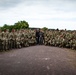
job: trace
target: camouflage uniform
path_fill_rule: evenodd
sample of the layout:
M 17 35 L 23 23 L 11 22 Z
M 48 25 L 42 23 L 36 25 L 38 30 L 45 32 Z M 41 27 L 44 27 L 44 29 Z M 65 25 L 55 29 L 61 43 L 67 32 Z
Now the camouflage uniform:
M 2 50 L 6 50 L 6 39 L 5 34 L 6 33 L 2 32 Z
M 16 33 L 16 48 L 21 48 L 21 36 L 18 30 Z
M 27 31 L 24 35 L 24 46 L 27 47 L 29 46 L 29 41 L 28 37 L 28 33 Z
M 6 43 L 6 50 L 9 50 L 9 31 L 7 29 L 5 33 Z
M 0 50 L 1 52 L 3 48 L 1 47 L 3 47 L 2 42 L 2 32 L 0 30 Z
M 13 33 L 11 31 L 9 34 L 9 48 L 12 49 L 13 49 Z

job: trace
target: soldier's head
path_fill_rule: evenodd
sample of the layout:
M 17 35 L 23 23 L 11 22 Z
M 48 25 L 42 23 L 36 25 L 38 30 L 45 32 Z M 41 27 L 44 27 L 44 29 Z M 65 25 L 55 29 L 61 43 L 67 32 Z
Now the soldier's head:
M 36 31 L 39 32 L 40 31 L 39 27 Z
M 12 29 L 12 32 L 15 32 L 15 29 Z
M 4 32 L 6 32 L 6 29 L 4 27 Z
M 42 28 L 41 30 L 40 28 L 40 32 L 43 32 Z
M 6 32 L 9 32 L 9 29 L 6 29 Z

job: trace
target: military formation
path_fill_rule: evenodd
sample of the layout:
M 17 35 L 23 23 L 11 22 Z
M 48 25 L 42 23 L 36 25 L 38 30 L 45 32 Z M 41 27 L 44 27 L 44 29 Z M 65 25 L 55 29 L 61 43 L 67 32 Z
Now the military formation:
M 51 46 L 60 47 L 74 49 L 76 50 L 76 31 L 72 31 L 60 30 L 50 30 L 42 31 L 44 30 L 39 31 L 39 34 L 35 31 L 37 30 L 32 29 L 34 30 L 28 29 L 23 29 L 17 30 L 13 29 L 10 33 L 9 30 L 1 31 L 0 29 L 0 51 L 7 50 L 18 49 L 19 48 L 28 47 L 33 45 L 37 45 L 38 44 L 48 46 L 46 45 Z M 35 34 L 37 33 L 37 35 Z
M 27 47 L 33 45 L 37 44 L 36 43 L 35 31 L 33 30 L 27 30 L 29 29 L 23 30 L 25 29 L 17 30 L 13 29 L 10 33 L 9 30 L 1 31 L 0 32 L 0 51 L 6 50 L 19 49 L 17 48 Z
M 75 49 L 76 51 L 76 31 L 72 31 L 62 30 L 52 30 L 54 31 L 50 30 L 48 31 L 46 31 L 45 34 L 44 39 L 45 37 L 45 43 L 44 44 L 49 46 L 53 46 L 66 48 Z

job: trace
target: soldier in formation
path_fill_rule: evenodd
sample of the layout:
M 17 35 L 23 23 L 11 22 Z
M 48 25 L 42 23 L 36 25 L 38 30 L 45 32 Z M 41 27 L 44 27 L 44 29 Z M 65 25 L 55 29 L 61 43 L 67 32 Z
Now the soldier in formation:
M 55 31 L 49 30 L 51 31 L 46 31 L 45 36 L 45 43 L 44 44 L 46 45 L 53 46 L 66 48 L 75 49 L 76 51 L 76 31 L 72 31 L 60 30 L 53 30 Z
M 0 29 L 0 51 L 7 50 L 16 49 L 20 48 L 27 47 L 38 44 L 42 45 L 42 44 L 50 46 L 53 46 L 66 48 L 75 49 L 76 51 L 76 31 L 72 31 L 60 30 L 48 30 L 44 32 L 42 29 L 38 30 L 40 29 L 35 30 L 27 29 L 23 29 L 17 30 L 13 29 L 10 33 L 9 30 L 1 31 Z
M 35 31 L 33 30 L 29 30 L 25 29 L 24 31 L 24 29 L 18 30 L 13 29 L 10 33 L 9 30 L 1 31 L 0 29 L 0 51 L 7 50 L 15 49 L 20 48 L 27 47 L 33 45 L 37 44 L 36 43 Z

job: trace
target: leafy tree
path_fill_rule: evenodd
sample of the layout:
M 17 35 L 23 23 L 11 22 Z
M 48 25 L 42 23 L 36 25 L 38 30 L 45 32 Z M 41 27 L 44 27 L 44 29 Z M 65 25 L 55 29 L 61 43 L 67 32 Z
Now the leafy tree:
M 41 28 L 45 31 L 49 29 L 46 27 Z
M 5 29 L 9 29 L 10 32 L 12 29 L 24 29 L 29 28 L 29 26 L 28 22 L 24 21 L 19 21 L 13 25 L 9 25 L 5 24 L 4 25 L 3 27 L 0 27 L 2 31 L 7 30 Z
M 10 27 L 6 24 L 5 23 L 3 27 L 0 28 L 3 30 L 3 31 L 9 28 Z
M 29 26 L 28 22 L 24 21 L 18 21 L 18 22 L 14 24 L 14 28 L 17 29 L 24 29 L 29 28 Z

